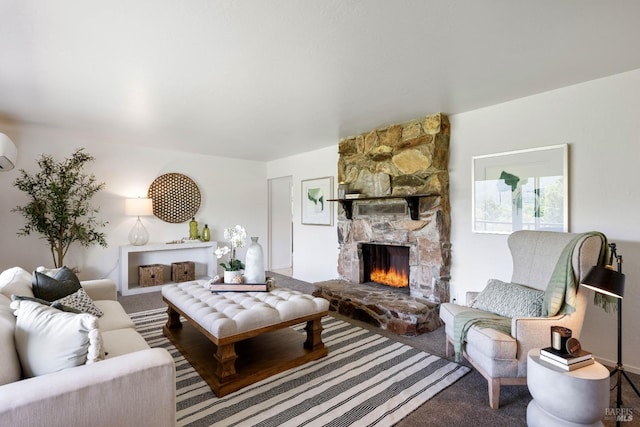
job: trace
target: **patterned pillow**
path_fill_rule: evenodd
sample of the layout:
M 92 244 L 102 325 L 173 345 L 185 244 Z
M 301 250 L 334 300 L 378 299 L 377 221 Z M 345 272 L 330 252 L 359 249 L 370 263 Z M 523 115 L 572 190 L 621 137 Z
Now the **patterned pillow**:
M 542 314 L 542 307 L 544 296 L 544 291 L 531 288 L 522 285 L 511 283 L 506 283 L 496 279 L 491 279 L 485 288 L 472 303 L 471 307 L 482 310 L 491 312 L 502 316 L 511 318 L 518 317 L 540 317 Z
M 72 294 L 59 299 L 53 302 L 53 304 L 59 304 L 63 306 L 70 307 L 79 311 L 93 315 L 97 317 L 101 317 L 104 313 L 97 307 L 95 305 L 93 301 L 86 292 L 83 288 L 79 289 L 79 290 Z
M 78 309 L 61 304 L 57 302 L 51 302 L 37 298 L 33 297 L 12 295 L 11 297 L 12 301 L 25 300 L 31 301 L 48 306 L 55 308 L 62 311 L 78 314 L 82 312 Z

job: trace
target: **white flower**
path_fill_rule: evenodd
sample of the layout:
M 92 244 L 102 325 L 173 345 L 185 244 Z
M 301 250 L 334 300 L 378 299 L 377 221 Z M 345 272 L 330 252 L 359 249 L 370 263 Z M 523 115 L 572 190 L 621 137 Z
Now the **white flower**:
M 237 225 L 232 228 L 225 228 L 224 232 L 224 236 L 225 240 L 229 241 L 233 248 L 241 248 L 245 246 L 247 236 L 246 231 L 243 226 Z
M 232 251 L 226 246 L 222 246 L 224 247 L 220 247 L 215 250 L 214 253 L 219 260 L 222 256 L 226 255 Z

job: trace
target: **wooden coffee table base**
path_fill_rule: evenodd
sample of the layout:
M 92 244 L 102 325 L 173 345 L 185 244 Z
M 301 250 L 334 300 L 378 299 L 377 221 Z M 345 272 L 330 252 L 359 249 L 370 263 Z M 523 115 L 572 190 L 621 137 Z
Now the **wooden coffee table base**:
M 216 396 L 221 397 L 276 374 L 326 356 L 328 351 L 321 340 L 321 318 L 329 313 L 322 313 L 267 327 L 222 339 L 215 337 L 183 313 L 165 299 L 168 306 L 168 322 L 163 328 L 163 333 L 180 351 L 212 389 Z M 307 337 L 289 327 L 303 322 L 307 322 Z M 184 325 L 180 322 L 180 314 L 189 320 Z

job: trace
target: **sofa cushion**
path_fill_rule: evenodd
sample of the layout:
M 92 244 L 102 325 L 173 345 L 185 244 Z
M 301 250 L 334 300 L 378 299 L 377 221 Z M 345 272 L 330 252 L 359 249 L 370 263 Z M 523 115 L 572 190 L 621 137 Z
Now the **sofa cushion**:
M 477 349 L 488 358 L 498 360 L 514 360 L 517 356 L 517 341 L 511 335 L 492 328 L 485 328 L 472 326 L 467 333 L 467 348 L 471 345 Z
M 19 267 L 13 267 L 0 273 L 0 293 L 11 299 L 11 295 L 15 295 L 34 296 L 31 285 L 32 279 L 32 275 L 25 270 Z
M 103 313 L 94 303 L 92 299 L 88 296 L 85 290 L 81 288 L 74 293 L 66 296 L 55 301 L 55 303 L 62 304 L 60 305 L 71 307 L 82 312 L 87 313 L 93 315 L 97 317 L 102 317 Z
M 0 371 L 0 385 L 6 384 L 17 381 L 21 378 L 21 368 L 16 349 L 14 338 L 16 319 L 11 308 L 5 304 L 4 295 L 0 295 L 0 298 L 3 298 L 3 302 L 0 306 L 0 360 L 2 364 Z
M 31 301 L 18 301 L 10 303 L 17 318 L 15 330 L 15 344 L 24 375 L 30 377 L 41 375 L 80 365 L 92 363 L 104 357 L 102 350 L 102 341 L 96 317 L 85 313 L 77 314 L 65 312 Z
M 98 327 L 103 332 L 120 329 L 129 328 L 133 328 L 135 327 L 133 322 L 124 309 L 117 301 L 107 300 L 99 300 L 94 301 L 95 305 L 105 314 L 98 319 Z
M 471 307 L 482 310 L 491 312 L 502 316 L 511 318 L 518 317 L 540 317 L 542 314 L 542 307 L 544 296 L 544 291 L 539 290 L 512 283 L 506 283 L 496 279 L 491 279 L 485 288 L 472 303 Z
M 38 271 L 34 271 L 32 286 L 34 296 L 47 301 L 54 301 L 74 293 L 81 288 L 80 282 L 76 275 L 69 269 L 64 267 L 56 271 L 53 277 Z
M 150 348 L 144 338 L 132 328 L 121 329 L 108 331 L 102 333 L 104 351 L 107 359 L 138 351 L 144 350 Z

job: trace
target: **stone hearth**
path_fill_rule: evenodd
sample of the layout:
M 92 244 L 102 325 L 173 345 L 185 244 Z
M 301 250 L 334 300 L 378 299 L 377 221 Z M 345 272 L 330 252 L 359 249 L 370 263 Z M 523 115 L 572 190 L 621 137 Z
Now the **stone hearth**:
M 439 305 L 423 299 L 412 297 L 381 285 L 369 284 L 358 284 L 340 280 L 332 280 L 315 283 L 316 289 L 313 293 L 314 296 L 325 298 L 330 302 L 330 309 L 348 317 L 363 321 L 401 335 L 416 335 L 437 329 L 442 323 L 438 314 Z

